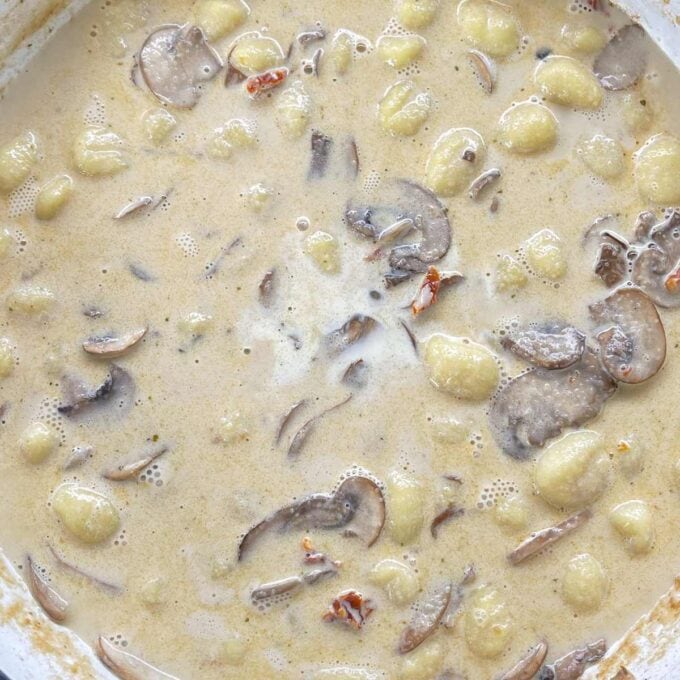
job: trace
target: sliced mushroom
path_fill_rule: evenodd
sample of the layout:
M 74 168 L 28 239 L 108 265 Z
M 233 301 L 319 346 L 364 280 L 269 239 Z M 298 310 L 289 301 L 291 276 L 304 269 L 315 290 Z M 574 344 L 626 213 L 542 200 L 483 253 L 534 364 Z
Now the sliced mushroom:
M 579 427 L 597 416 L 605 403 L 616 390 L 617 384 L 604 370 L 591 350 L 586 349 L 580 361 L 564 369 L 550 370 L 541 368 L 531 369 L 508 382 L 495 396 L 489 414 L 490 428 L 499 447 L 507 454 L 516 459 L 525 459 L 531 456 L 535 448 L 543 446 L 547 440 L 560 434 L 565 427 Z
M 279 444 L 286 429 L 291 420 L 297 411 L 305 406 L 307 403 L 307 399 L 302 399 L 292 405 L 282 418 L 278 426 L 275 438 L 275 444 Z
M 352 397 L 351 394 L 340 402 L 326 409 L 314 416 L 304 423 L 300 429 L 296 433 L 291 441 L 288 451 L 288 458 L 296 457 L 301 451 L 307 438 L 314 429 L 317 423 L 326 415 L 348 403 Z
M 649 297 L 639 289 L 631 288 L 620 288 L 604 300 L 589 306 L 589 311 L 594 321 L 601 330 L 596 335 L 600 348 L 600 359 L 605 368 L 613 378 L 621 382 L 636 384 L 645 381 L 655 375 L 663 364 L 666 354 L 666 338 L 664 328 L 655 306 Z
M 354 137 L 350 137 L 347 142 L 346 147 L 346 166 L 351 177 L 355 179 L 358 175 L 360 170 L 360 159 L 356 141 Z
M 65 570 L 70 572 L 91 582 L 111 594 L 116 595 L 121 595 L 124 589 L 120 586 L 114 583 L 107 581 L 84 570 L 78 566 L 68 561 L 56 551 L 56 549 L 50 544 L 47 546 L 58 565 Z
M 135 387 L 134 381 L 129 373 L 116 364 L 112 363 L 109 368 L 109 373 L 103 383 L 96 388 L 92 388 L 79 379 L 71 376 L 66 376 L 62 385 L 65 404 L 59 406 L 58 411 L 67 416 L 75 418 L 99 414 L 109 406 L 116 405 L 120 413 L 125 413 L 132 405 L 134 401 Z M 111 411 L 106 412 L 111 416 Z
M 251 601 L 255 603 L 295 591 L 301 587 L 304 583 L 302 577 L 298 576 L 292 576 L 258 586 L 251 591 Z
M 575 650 L 562 657 L 550 665 L 544 667 L 541 671 L 540 680 L 578 680 L 583 674 L 587 666 L 598 661 L 603 658 L 607 650 L 607 645 L 605 639 L 600 639 L 592 643 L 588 644 L 584 647 Z
M 352 387 L 361 388 L 366 385 L 368 366 L 363 359 L 359 358 L 349 364 L 343 373 L 341 378 L 341 382 Z
M 558 327 L 544 330 L 531 329 L 523 330 L 502 337 L 501 345 L 519 357 L 539 367 L 552 370 L 569 367 L 581 359 L 585 350 L 585 335 L 572 326 Z
M 418 348 L 418 343 L 417 339 L 415 335 L 407 323 L 400 319 L 400 324 L 406 333 L 416 355 L 420 354 L 419 353 Z
M 163 446 L 156 450 L 131 463 L 119 465 L 115 468 L 103 472 L 102 476 L 107 479 L 113 481 L 125 481 L 137 478 L 140 472 L 149 466 L 153 462 L 169 450 L 167 446 Z
M 626 251 L 619 244 L 606 241 L 600 244 L 596 259 L 594 270 L 595 274 L 600 277 L 607 287 L 612 287 L 623 282 L 627 275 L 628 267 L 628 263 L 626 257 Z
M 476 178 L 470 185 L 468 192 L 469 197 L 475 201 L 479 199 L 484 189 L 498 180 L 501 176 L 501 171 L 497 168 L 492 168 L 485 171 Z
M 427 598 L 418 602 L 413 618 L 401 634 L 398 646 L 398 650 L 402 655 L 414 650 L 432 634 L 442 620 L 450 603 L 452 592 L 452 583 L 447 583 L 435 589 Z
M 203 31 L 198 26 L 170 24 L 159 27 L 148 36 L 139 52 L 138 59 L 141 73 L 148 87 L 159 100 L 181 108 L 193 108 L 200 98 L 200 85 L 214 78 L 222 67 L 222 62 L 218 54 L 208 43 Z
M 54 620 L 58 622 L 63 622 L 67 616 L 68 602 L 63 598 L 50 586 L 45 578 L 40 572 L 30 555 L 26 555 L 26 568 L 28 575 L 28 585 L 35 599 L 45 612 Z
M 311 160 L 308 175 L 308 179 L 318 179 L 325 176 L 328 166 L 330 153 L 333 145 L 333 139 L 317 130 L 313 130 L 311 136 Z
M 118 220 L 122 219 L 139 211 L 143 208 L 150 206 L 153 202 L 153 197 L 149 196 L 142 196 L 132 201 L 121 208 L 113 217 L 114 219 Z
M 592 513 L 588 508 L 579 512 L 554 526 L 543 529 L 533 533 L 530 537 L 521 543 L 508 555 L 508 559 L 512 565 L 517 565 L 568 535 L 583 525 L 592 517 Z
M 179 680 L 174 676 L 170 675 L 149 664 L 138 657 L 116 646 L 104 637 L 100 635 L 95 644 L 95 651 L 102 662 L 122 680 Z
M 453 503 L 449 503 L 446 508 L 437 514 L 431 523 L 430 530 L 432 537 L 436 539 L 441 525 L 456 517 L 462 516 L 466 511 L 462 508 L 457 506 Z
M 369 316 L 361 314 L 355 314 L 339 328 L 332 331 L 325 337 L 325 342 L 328 353 L 333 356 L 337 355 L 369 334 L 379 325 L 375 319 Z
M 548 644 L 544 641 L 539 641 L 529 652 L 526 656 L 519 660 L 517 664 L 511 669 L 498 678 L 498 680 L 532 680 L 540 669 L 547 655 L 548 649 Z
M 640 26 L 632 24 L 620 29 L 603 49 L 595 60 L 593 70 L 603 87 L 609 90 L 622 90 L 632 87 L 643 75 L 646 67 L 647 59 L 647 39 L 644 31 Z
M 271 304 L 274 291 L 274 284 L 275 270 L 272 269 L 267 271 L 264 275 L 258 287 L 259 295 L 259 300 L 262 305 L 268 308 Z
M 238 550 L 238 561 L 243 559 L 263 535 L 272 531 L 285 532 L 298 529 L 343 529 L 343 535 L 357 537 L 369 547 L 376 542 L 382 530 L 385 519 L 385 504 L 382 492 L 374 480 L 361 476 L 351 476 L 344 480 L 332 494 L 312 494 L 283 507 L 250 529 L 241 540 Z
M 90 445 L 77 445 L 79 446 L 74 446 L 69 455 L 66 459 L 62 467 L 62 469 L 66 471 L 83 465 L 94 453 L 94 447 Z
M 486 54 L 474 49 L 467 52 L 468 59 L 483 89 L 487 94 L 491 94 L 495 86 L 497 75 L 497 69 L 495 64 Z
M 317 41 L 321 41 L 325 39 L 327 34 L 323 28 L 319 28 L 299 33 L 296 37 L 297 42 L 303 47 Z
M 83 342 L 82 346 L 84 351 L 99 358 L 103 358 L 107 359 L 119 357 L 126 353 L 142 340 L 148 331 L 148 327 L 144 327 L 119 336 L 108 336 L 91 338 Z

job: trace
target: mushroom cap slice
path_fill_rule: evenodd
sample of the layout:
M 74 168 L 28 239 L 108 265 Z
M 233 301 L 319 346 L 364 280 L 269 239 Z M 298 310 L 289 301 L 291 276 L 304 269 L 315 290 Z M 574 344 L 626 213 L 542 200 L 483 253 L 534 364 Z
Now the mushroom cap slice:
M 547 440 L 560 434 L 565 427 L 579 427 L 596 417 L 606 401 L 616 390 L 617 384 L 600 365 L 595 354 L 587 347 L 580 361 L 564 369 L 551 370 L 540 368 L 532 369 L 516 377 L 501 388 L 494 398 L 489 414 L 490 428 L 499 447 L 508 455 L 517 459 L 528 459 L 536 448 L 543 446 Z
M 138 58 L 141 73 L 148 87 L 159 100 L 180 108 L 192 108 L 200 97 L 199 85 L 214 78 L 222 67 L 222 62 L 218 54 L 209 44 L 203 32 L 198 26 L 170 24 L 161 26 L 155 30 L 147 37 L 140 50 Z
M 636 384 L 644 381 L 655 375 L 663 364 L 666 354 L 666 338 L 664 328 L 654 303 L 644 292 L 638 289 L 624 287 L 617 290 L 602 301 L 590 305 L 589 309 L 592 319 L 601 329 L 596 335 L 600 348 L 600 359 L 604 367 L 613 378 L 620 382 Z
M 136 656 L 117 647 L 104 637 L 100 635 L 95 644 L 95 651 L 102 662 L 116 674 L 122 680 L 179 680 L 174 676 L 170 675 L 151 665 Z
M 646 38 L 644 30 L 639 25 L 631 24 L 620 29 L 603 49 L 594 61 L 593 71 L 604 88 L 608 90 L 621 90 L 626 89 L 634 85 L 644 73 L 647 61 Z
M 385 504 L 382 492 L 377 484 L 371 479 L 361 476 L 351 476 L 344 480 L 332 494 L 312 494 L 281 508 L 254 526 L 245 535 L 238 546 L 238 561 L 242 560 L 261 536 L 273 529 L 281 533 L 296 529 L 343 529 L 343 535 L 358 537 L 369 547 L 374 544 L 381 532 L 385 521 Z
M 522 330 L 505 336 L 501 339 L 501 345 L 519 357 L 539 367 L 551 370 L 565 368 L 572 365 L 580 360 L 585 350 L 585 335 L 572 326 L 564 326 L 545 330 L 531 329 Z
M 409 653 L 416 648 L 435 631 L 445 614 L 451 600 L 452 592 L 452 583 L 447 583 L 432 592 L 428 597 L 418 603 L 414 617 L 401 634 L 398 649 L 401 654 Z
M 115 358 L 124 354 L 135 346 L 139 342 L 143 339 L 147 332 L 147 326 L 119 336 L 111 336 L 91 338 L 83 342 L 82 346 L 85 352 L 100 358 Z
M 59 412 L 74 419 L 83 418 L 105 413 L 110 417 L 116 414 L 124 414 L 133 406 L 136 387 L 135 382 L 129 372 L 112 362 L 109 367 L 109 372 L 102 384 L 97 387 L 93 388 L 86 384 L 79 378 L 72 376 L 65 376 L 62 386 L 65 403 L 57 408 Z
M 55 589 L 51 587 L 45 577 L 43 576 L 30 555 L 26 555 L 26 562 L 29 588 L 34 597 L 44 610 L 54 621 L 62 622 L 67 618 L 68 603 Z

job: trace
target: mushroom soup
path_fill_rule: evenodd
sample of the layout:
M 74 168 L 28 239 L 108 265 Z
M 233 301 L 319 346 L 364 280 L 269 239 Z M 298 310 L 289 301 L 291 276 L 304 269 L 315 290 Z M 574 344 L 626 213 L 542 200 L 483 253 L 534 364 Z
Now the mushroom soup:
M 680 75 L 640 29 L 605 0 L 520 2 L 411 0 L 368 2 L 201 0 L 195 2 L 95 1 L 59 32 L 0 99 L 0 277 L 1 541 L 47 615 L 81 635 L 119 677 L 244 678 L 578 678 L 671 583 L 680 559 L 680 450 L 677 446 L 680 310 Z

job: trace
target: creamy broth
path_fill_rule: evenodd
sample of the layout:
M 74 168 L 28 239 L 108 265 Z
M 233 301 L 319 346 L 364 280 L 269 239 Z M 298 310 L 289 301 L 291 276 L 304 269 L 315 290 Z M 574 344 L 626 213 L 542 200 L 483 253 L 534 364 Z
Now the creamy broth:
M 490 398 L 461 399 L 434 386 L 425 367 L 429 337 L 439 332 L 478 343 L 492 353 L 500 388 L 530 366 L 502 347 L 500 339 L 531 323 L 565 322 L 593 335 L 587 306 L 611 293 L 593 271 L 596 247 L 582 243 L 585 230 L 599 216 L 614 214 L 613 230 L 630 238 L 638 213 L 680 203 L 680 174 L 668 180 L 671 201 L 654 202 L 635 177 L 635 155 L 654 134 L 680 135 L 680 75 L 646 37 L 647 67 L 639 82 L 625 91 L 603 91 L 602 105 L 586 110 L 545 100 L 533 79 L 539 55 L 570 55 L 590 69 L 598 51 L 627 19 L 613 7 L 591 12 L 590 4 L 557 0 L 508 4 L 518 26 L 518 47 L 496 61 L 496 83 L 489 95 L 469 61 L 470 40 L 457 18 L 457 3 L 443 1 L 428 24 L 411 31 L 424 39 L 420 56 L 399 70 L 383 62 L 380 35 L 404 35 L 391 2 L 252 1 L 249 17 L 212 44 L 224 61 L 235 38 L 255 30 L 278 41 L 284 54 L 299 32 L 323 29 L 326 36 L 290 53 L 286 83 L 252 99 L 240 83 L 225 87 L 225 69 L 201 85 L 199 101 L 189 110 L 161 104 L 131 67 L 134 55 L 156 26 L 197 21 L 190 2 L 95 1 L 57 35 L 0 99 L 0 145 L 32 131 L 39 148 L 27 180 L 0 199 L 0 218 L 8 246 L 0 271 L 3 299 L 0 328 L 13 368 L 1 381 L 0 543 L 19 566 L 28 552 L 69 604 L 66 624 L 92 644 L 99 635 L 177 677 L 491 678 L 514 665 L 540 638 L 549 641 L 548 662 L 603 636 L 611 643 L 651 606 L 676 575 L 680 549 L 675 533 L 678 517 L 676 409 L 680 312 L 660 308 L 669 351 L 661 371 L 643 384 L 621 384 L 597 417 L 579 425 L 603 436 L 606 489 L 590 505 L 592 519 L 539 555 L 513 567 L 506 555 L 533 531 L 561 522 L 579 509 L 554 510 L 535 489 L 534 472 L 542 446 L 520 461 L 502 452 L 489 426 Z M 378 244 L 349 228 L 344 219 L 347 202 L 375 205 L 396 177 L 424 182 L 429 155 L 440 136 L 451 128 L 471 128 L 486 142 L 473 153 L 474 176 L 498 167 L 503 175 L 472 201 L 466 188 L 440 199 L 448 211 L 453 243 L 436 269 L 462 272 L 464 280 L 441 289 L 437 303 L 414 318 L 408 307 L 424 275 L 386 289 L 387 255 L 400 238 Z M 253 525 L 280 508 L 311 493 L 330 493 L 347 474 L 368 475 L 379 481 L 386 504 L 386 523 L 372 547 L 335 529 L 302 528 L 266 534 L 237 562 L 238 542 Z M 136 346 L 113 360 L 134 380 L 135 394 L 64 414 L 73 377 L 93 387 L 104 383 L 110 362 L 82 351 L 83 340 L 149 328 Z M 84 544 L 55 512 L 55 489 L 73 482 L 108 497 L 120 516 L 120 527 L 98 544 Z M 527 155 L 506 149 L 498 121 L 510 105 L 533 98 L 551 109 L 559 126 L 554 147 Z M 415 651 L 399 655 L 396 645 L 418 602 L 444 583 L 460 584 L 470 563 L 477 578 L 461 587 L 461 605 Z M 127 167 L 113 175 L 87 176 L 74 165 L 73 143 L 90 125 L 116 132 Z M 398 135 L 382 128 L 376 110 L 388 87 L 410 79 L 430 106 L 416 134 Z M 485 658 L 471 637 L 470 611 L 481 586 L 493 586 L 510 622 L 500 649 Z M 601 564 L 606 583 L 601 604 L 585 611 L 565 601 L 564 580 L 569 560 L 586 552 Z M 632 555 L 610 519 L 611 509 L 630 499 L 647 503 L 655 531 L 651 550 Z M 335 573 L 258 607 L 250 601 L 255 586 L 311 571 L 303 558 L 312 549 L 340 562 Z M 584 163 L 578 144 L 600 133 L 620 145 L 620 173 L 600 178 Z M 376 608 L 358 630 L 342 621 L 322 620 L 334 597 L 349 588 L 361 592 Z M 52 220 L 35 218 L 37 188 L 62 173 L 73 178 L 73 195 Z M 375 329 L 343 351 L 329 353 L 325 337 L 357 313 L 375 319 Z M 399 560 L 414 591 L 395 596 L 371 571 L 385 559 Z M 300 135 L 284 134 L 280 101 L 295 87 L 307 107 Z M 548 228 L 560 263 L 541 277 L 528 240 Z M 312 131 L 320 131 L 332 141 L 324 177 L 309 177 Z M 168 450 L 127 481 L 106 480 L 101 473 L 138 460 L 161 447 Z M 233 137 L 217 158 L 214 131 L 234 120 L 245 121 L 254 138 Z M 176 122 L 163 141 L 149 138 L 148 111 L 169 111 Z M 350 62 L 341 74 L 338 37 L 341 28 L 355 33 Z M 295 456 L 287 455 L 295 434 L 309 419 L 340 403 L 313 424 Z M 396 503 L 395 475 L 411 484 L 410 503 Z M 65 561 L 117 588 L 107 588 L 60 565 L 50 547 Z M 49 451 L 44 459 L 29 431 L 42 422 Z M 364 359 L 359 385 L 341 380 L 349 364 Z M 587 27 L 595 48 L 575 50 L 573 34 Z M 463 511 L 430 532 L 431 521 L 449 505 Z M 112 217 L 141 195 L 153 199 L 118 221 Z M 63 469 L 75 446 L 93 447 L 79 464 Z M 331 236 L 324 260 L 312 243 L 318 231 Z M 500 273 L 506 255 L 517 262 L 515 283 Z M 510 520 L 499 509 L 508 497 L 520 499 Z M 259 288 L 267 271 L 275 272 L 264 305 Z M 280 439 L 275 440 L 283 417 L 301 399 Z M 316 75 L 306 73 L 317 48 L 323 48 Z M 401 321 L 418 338 L 415 352 Z M 358 152 L 358 176 L 352 163 L 352 139 Z

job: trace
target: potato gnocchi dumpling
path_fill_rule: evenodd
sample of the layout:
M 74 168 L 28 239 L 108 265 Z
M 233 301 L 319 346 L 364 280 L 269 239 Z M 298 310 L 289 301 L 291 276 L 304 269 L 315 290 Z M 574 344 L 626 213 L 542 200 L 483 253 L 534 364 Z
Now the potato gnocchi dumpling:
M 140 589 L 140 600 L 146 605 L 152 607 L 162 604 L 164 600 L 164 593 L 166 590 L 166 585 L 163 579 L 159 577 L 154 577 L 147 580 Z
M 387 507 L 388 529 L 394 541 L 400 544 L 405 545 L 417 540 L 424 523 L 424 490 L 422 484 L 415 479 L 401 472 L 393 472 L 388 476 L 387 489 Z
M 623 148 L 619 142 L 602 134 L 597 134 L 589 138 L 581 139 L 576 148 L 576 154 L 595 175 L 606 179 L 610 179 L 620 176 L 625 169 L 625 160 Z
M 550 109 L 543 105 L 532 101 L 525 101 L 510 107 L 501 116 L 498 127 L 498 140 L 505 148 L 514 153 L 521 154 L 532 154 L 548 150 L 554 146 L 557 140 L 558 132 L 558 121 Z
M 262 212 L 268 205 L 273 195 L 273 191 L 260 182 L 248 188 L 244 194 L 246 206 L 256 213 Z
M 239 411 L 235 411 L 221 418 L 219 422 L 218 433 L 219 441 L 226 445 L 232 445 L 239 441 L 247 438 L 249 434 L 249 430 L 247 421 L 243 414 Z
M 27 315 L 40 314 L 49 310 L 55 303 L 56 297 L 52 291 L 44 287 L 36 285 L 24 285 L 17 288 L 9 294 L 7 301 L 8 307 L 11 311 L 18 311 Z
M 495 275 L 495 286 L 498 291 L 503 292 L 514 291 L 526 286 L 528 282 L 528 277 L 524 268 L 516 259 L 507 254 L 503 254 L 499 259 L 496 266 Z
M 636 90 L 633 92 L 627 92 L 623 97 L 621 104 L 621 111 L 624 122 L 629 130 L 634 133 L 640 133 L 646 131 L 651 125 L 654 119 L 654 108 L 649 97 Z
M 462 0 L 458 6 L 457 13 L 457 19 L 464 39 L 490 56 L 498 58 L 506 57 L 519 48 L 520 31 L 518 22 L 510 7 L 494 0 Z
M 396 35 L 383 35 L 378 39 L 377 46 L 378 55 L 382 61 L 396 69 L 401 69 L 417 59 L 420 56 L 425 45 L 425 40 L 421 36 L 415 35 L 408 35 L 404 36 Z
M 444 334 L 435 334 L 428 339 L 425 349 L 424 360 L 430 380 L 438 389 L 452 394 L 457 398 L 477 401 L 487 398 L 497 386 L 499 379 L 499 369 L 494 355 L 485 347 L 466 338 L 449 336 Z
M 640 554 L 649 552 L 653 544 L 655 536 L 652 513 L 648 504 L 640 500 L 631 500 L 618 505 L 610 511 L 609 518 L 613 527 L 623 539 L 627 549 L 632 554 Z
M 47 459 L 49 455 L 53 453 L 58 445 L 58 438 L 51 428 L 43 423 L 38 421 L 30 424 L 23 432 L 20 438 L 20 450 L 26 460 L 33 464 L 37 464 L 41 463 Z
M 15 354 L 13 345 L 8 338 L 0 338 L 0 378 L 6 378 L 13 373 L 15 365 Z
M 434 19 L 440 4 L 440 0 L 396 0 L 395 7 L 397 19 L 404 28 L 411 30 L 423 28 L 431 24 Z
M 425 185 L 440 196 L 452 196 L 466 189 L 479 171 L 479 167 L 483 162 L 486 148 L 482 137 L 475 131 L 469 128 L 452 128 L 441 135 L 436 142 L 427 160 L 425 174 Z
M 498 498 L 494 507 L 494 520 L 501 526 L 509 529 L 516 530 L 523 529 L 528 524 L 528 512 L 526 504 L 520 496 L 516 495 L 504 497 Z
M 257 137 L 255 123 L 239 119 L 232 119 L 224 125 L 217 128 L 213 131 L 212 136 L 208 143 L 207 152 L 212 158 L 226 159 L 230 158 L 235 150 L 239 149 L 252 147 L 257 144 Z
M 0 228 L 0 258 L 6 257 L 9 253 L 11 248 L 14 244 L 14 239 L 11 233 L 8 229 L 4 228 Z
M 534 81 L 543 96 L 549 101 L 571 107 L 587 109 L 596 109 L 601 105 L 603 97 L 603 90 L 594 74 L 586 65 L 571 57 L 555 55 L 540 61 L 534 73 Z
M 339 244 L 336 238 L 328 232 L 319 230 L 305 238 L 305 251 L 312 259 L 320 270 L 329 274 L 335 274 L 339 272 L 341 268 L 341 261 Z
M 553 281 L 557 281 L 565 276 L 567 271 L 567 262 L 564 254 L 562 241 L 555 233 L 548 229 L 544 229 L 532 236 L 525 245 L 525 253 L 527 262 L 533 273 L 540 277 Z
M 229 59 L 235 68 L 248 75 L 254 75 L 284 65 L 285 55 L 279 43 L 271 37 L 259 35 L 247 35 L 238 41 L 232 50 Z
M 76 137 L 73 149 L 74 161 L 77 168 L 82 174 L 91 176 L 112 175 L 129 167 L 121 149 L 123 142 L 121 137 L 107 128 L 99 126 L 89 126 Z
M 353 61 L 353 53 L 355 41 L 355 35 L 351 32 L 345 29 L 340 29 L 335 34 L 332 41 L 329 53 L 329 59 L 334 68 L 335 72 L 342 75 L 347 72 Z
M 602 436 L 595 432 L 587 430 L 583 430 L 570 433 L 549 445 L 540 456 L 535 466 L 534 477 L 535 486 L 541 498 L 554 507 L 561 509 L 579 509 L 589 505 L 601 495 L 608 485 L 610 473 L 610 464 Z
M 277 98 L 276 106 L 278 126 L 284 136 L 290 139 L 299 138 L 305 132 L 311 115 L 312 105 L 311 97 L 307 93 L 302 82 L 297 80 Z
M 378 119 L 384 131 L 396 136 L 412 136 L 416 134 L 428 117 L 431 109 L 431 98 L 428 93 L 419 91 L 414 82 L 405 80 L 396 83 L 388 89 L 378 105 Z
M 646 199 L 657 204 L 668 205 L 680 203 L 680 139 L 669 134 L 659 134 L 649 139 L 642 148 L 635 155 L 635 177 L 640 194 Z
M 469 597 L 464 616 L 464 631 L 466 643 L 473 653 L 483 658 L 492 658 L 499 655 L 508 645 L 514 634 L 514 623 L 508 606 L 501 592 L 496 587 L 485 585 L 476 589 Z
M 419 591 L 420 586 L 417 573 L 409 566 L 397 560 L 391 559 L 385 559 L 374 566 L 369 575 L 370 582 L 383 588 L 387 595 L 389 600 L 397 604 L 404 604 L 414 600 Z
M 609 582 L 605 571 L 600 563 L 591 554 L 585 553 L 574 556 L 567 564 L 562 581 L 562 596 L 565 602 L 578 612 L 587 612 L 599 609 L 608 591 Z
M 203 335 L 212 329 L 214 325 L 214 320 L 211 315 L 196 311 L 194 311 L 189 313 L 180 320 L 177 327 L 182 331 L 193 335 L 197 337 Z
M 72 534 L 83 542 L 89 544 L 99 543 L 111 537 L 118 529 L 120 525 L 120 519 L 119 514 L 112 502 L 105 496 L 88 488 L 72 483 L 65 483 L 58 487 L 52 498 L 52 507 L 64 525 Z
M 0 193 L 8 193 L 20 186 L 29 176 L 34 165 L 37 161 L 38 155 L 38 141 L 33 132 L 26 132 L 0 148 Z
M 399 677 L 403 680 L 429 680 L 435 677 L 442 668 L 446 654 L 446 649 L 440 640 L 435 639 L 431 639 L 426 641 L 402 659 Z
M 142 115 L 142 121 L 146 135 L 153 144 L 158 145 L 165 141 L 177 125 L 177 120 L 167 109 L 160 107 L 148 110 Z
M 565 44 L 571 49 L 584 54 L 590 54 L 598 52 L 606 45 L 607 39 L 606 35 L 596 27 L 591 25 L 577 26 L 567 24 L 562 27 L 561 36 Z
M 43 220 L 48 220 L 54 218 L 63 208 L 73 193 L 73 181 L 71 177 L 65 174 L 56 176 L 42 186 L 36 198 L 35 209 L 36 218 Z
M 203 30 L 209 40 L 217 40 L 229 34 L 241 25 L 249 17 L 250 9 L 243 0 L 199 0 L 195 8 L 196 22 Z

